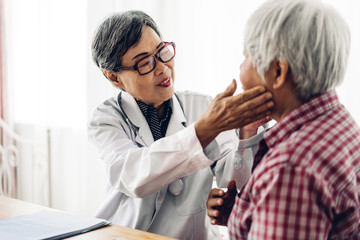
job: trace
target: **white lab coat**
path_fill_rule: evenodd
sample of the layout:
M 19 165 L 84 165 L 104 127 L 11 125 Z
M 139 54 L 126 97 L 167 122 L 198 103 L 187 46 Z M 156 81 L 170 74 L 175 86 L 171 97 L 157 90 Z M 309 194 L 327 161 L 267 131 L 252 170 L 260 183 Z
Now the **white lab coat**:
M 186 91 L 176 93 L 178 97 L 173 96 L 173 113 L 169 122 L 166 137 L 154 142 L 149 126 L 134 98 L 126 92 L 122 92 L 121 104 L 123 109 L 130 120 L 138 128 L 139 134 L 135 137 L 135 144 L 131 138 L 134 134 L 129 123 L 121 116 L 117 98 L 112 98 L 106 101 L 95 110 L 89 124 L 88 134 L 90 141 L 96 145 L 104 162 L 108 179 L 108 193 L 105 201 L 97 213 L 97 217 L 109 220 L 116 224 L 151 232 L 179 239 L 219 239 L 220 235 L 216 226 L 210 225 L 209 219 L 206 215 L 206 201 L 213 182 L 213 176 L 216 176 L 218 186 L 225 187 L 230 179 L 235 178 L 240 189 L 246 182 L 250 175 L 252 165 L 253 155 L 262 136 L 246 142 L 238 141 L 235 131 L 228 131 L 220 134 L 204 151 L 197 138 L 194 127 L 194 123 L 202 114 L 212 99 L 207 96 Z M 175 196 L 168 191 L 168 185 L 179 178 L 183 181 L 183 190 L 179 195 Z

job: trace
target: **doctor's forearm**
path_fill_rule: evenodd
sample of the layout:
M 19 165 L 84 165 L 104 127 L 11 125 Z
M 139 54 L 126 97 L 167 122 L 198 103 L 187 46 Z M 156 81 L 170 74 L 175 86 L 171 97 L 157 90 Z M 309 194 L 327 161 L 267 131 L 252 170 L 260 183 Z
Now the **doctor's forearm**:
M 198 139 L 203 149 L 205 149 L 216 137 L 220 132 L 215 130 L 216 129 L 212 128 L 206 123 L 200 119 L 200 120 L 195 123 L 195 131 Z

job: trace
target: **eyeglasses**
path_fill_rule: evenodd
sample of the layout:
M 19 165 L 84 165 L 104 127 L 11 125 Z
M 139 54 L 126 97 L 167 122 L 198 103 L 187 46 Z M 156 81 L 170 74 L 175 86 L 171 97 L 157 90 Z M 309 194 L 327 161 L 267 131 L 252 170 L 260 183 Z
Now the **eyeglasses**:
M 175 43 L 171 42 L 164 42 L 164 46 L 155 54 L 151 54 L 144 57 L 135 62 L 135 65 L 131 66 L 120 66 L 116 69 L 121 70 L 137 70 L 140 75 L 144 75 L 149 73 L 153 71 L 156 67 L 156 59 L 159 59 L 161 62 L 166 63 L 173 59 L 175 55 Z

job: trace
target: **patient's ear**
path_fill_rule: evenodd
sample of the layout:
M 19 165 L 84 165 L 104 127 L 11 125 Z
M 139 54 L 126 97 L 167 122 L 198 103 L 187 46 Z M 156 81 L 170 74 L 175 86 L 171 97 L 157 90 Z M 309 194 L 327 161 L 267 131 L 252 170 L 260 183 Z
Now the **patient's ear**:
M 109 70 L 104 70 L 104 74 L 115 87 L 119 88 L 123 88 L 123 84 L 121 78 L 119 74 L 113 71 Z
M 279 60 L 275 60 L 275 65 L 274 63 L 275 71 L 276 71 L 275 78 L 273 82 L 273 89 L 277 89 L 283 87 L 286 82 L 286 81 L 290 79 L 287 79 L 289 70 L 289 66 L 288 62 L 284 59 L 277 59 Z

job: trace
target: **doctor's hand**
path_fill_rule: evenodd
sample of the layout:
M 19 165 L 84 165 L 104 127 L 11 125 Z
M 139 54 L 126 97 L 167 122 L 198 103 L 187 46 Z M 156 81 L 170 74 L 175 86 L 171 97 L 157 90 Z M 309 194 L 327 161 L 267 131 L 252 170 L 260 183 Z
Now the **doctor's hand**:
M 220 225 L 227 226 L 227 222 L 234 204 L 237 192 L 235 180 L 231 180 L 228 184 L 228 190 L 226 193 L 221 189 L 217 188 L 213 188 L 210 192 L 208 196 L 207 205 L 207 213 L 210 218 L 210 223 L 214 225 Z
M 204 148 L 221 132 L 232 129 L 241 128 L 253 122 L 264 118 L 270 114 L 270 110 L 274 105 L 271 93 L 266 90 L 264 86 L 258 86 L 254 88 L 247 90 L 240 94 L 234 95 L 236 88 L 236 82 L 234 79 L 232 82 L 224 92 L 217 95 L 212 103 L 208 107 L 205 112 L 195 124 L 195 130 L 198 138 L 203 148 Z

